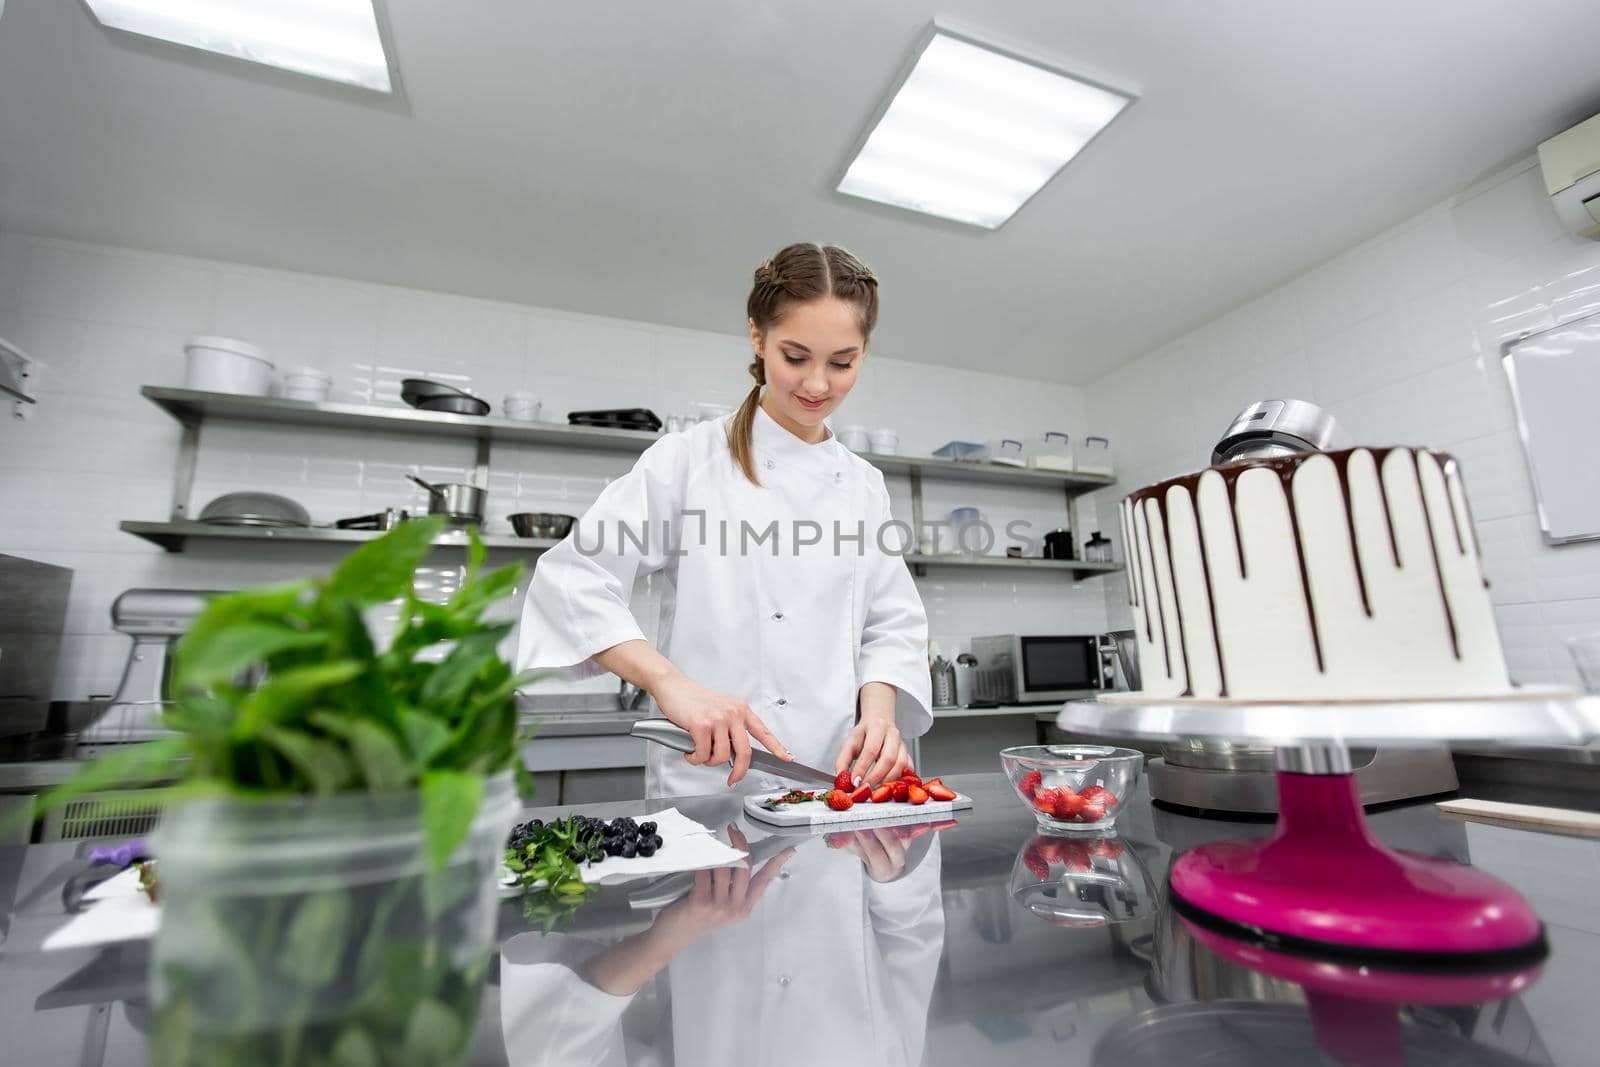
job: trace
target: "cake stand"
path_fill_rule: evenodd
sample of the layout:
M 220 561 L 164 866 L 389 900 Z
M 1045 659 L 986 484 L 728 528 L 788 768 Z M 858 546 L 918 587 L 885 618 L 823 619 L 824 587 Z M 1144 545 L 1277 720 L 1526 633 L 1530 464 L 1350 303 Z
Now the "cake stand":
M 1387 848 L 1377 840 L 1366 823 L 1348 753 L 1351 745 L 1458 742 L 1583 744 L 1600 735 L 1600 700 L 1553 688 L 1527 688 L 1500 697 L 1452 700 L 1261 702 L 1152 697 L 1138 692 L 1066 703 L 1056 721 L 1061 730 L 1157 741 L 1197 739 L 1268 745 L 1276 749 L 1279 813 L 1274 833 L 1267 840 L 1213 842 L 1187 851 L 1174 863 L 1169 879 L 1174 910 L 1194 925 L 1285 953 L 1354 961 L 1364 966 L 1450 970 L 1534 964 L 1548 953 L 1541 923 L 1527 902 L 1505 883 L 1466 865 Z

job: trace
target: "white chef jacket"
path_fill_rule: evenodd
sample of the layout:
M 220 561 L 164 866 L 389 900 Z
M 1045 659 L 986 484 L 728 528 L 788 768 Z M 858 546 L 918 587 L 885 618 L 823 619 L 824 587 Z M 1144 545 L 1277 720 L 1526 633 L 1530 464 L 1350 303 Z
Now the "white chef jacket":
M 868 681 L 884 681 L 897 689 L 897 724 L 906 738 L 922 735 L 932 724 L 925 610 L 900 552 L 910 539 L 905 524 L 893 525 L 883 474 L 830 437 L 818 444 L 806 444 L 758 408 L 753 424 L 752 451 L 761 486 L 753 485 L 733 461 L 726 439 L 729 417 L 665 436 L 646 450 L 629 473 L 608 486 L 566 539 L 540 558 L 526 594 L 516 642 L 519 669 L 562 670 L 577 678 L 601 672 L 592 655 L 643 635 L 627 604 L 637 578 L 658 572 L 665 578 L 656 646 L 691 679 L 708 688 L 743 698 L 801 762 L 830 769 L 854 722 L 859 688 Z M 651 797 L 706 794 L 725 790 L 726 769 L 690 766 L 679 754 L 652 744 L 647 755 L 646 794 Z M 748 792 L 771 790 L 781 780 L 752 773 L 739 787 Z
M 821 838 L 805 840 L 746 920 L 715 931 L 685 948 L 662 974 L 631 996 L 612 995 L 589 984 L 578 972 L 608 946 L 585 938 L 559 934 L 522 933 L 503 945 L 500 963 L 500 1015 L 507 1061 L 515 1067 L 585 1064 L 594 1067 L 741 1067 L 745 1065 L 830 1063 L 841 1060 L 893 1067 L 914 1067 L 922 1062 L 931 995 L 945 940 L 938 835 L 929 835 L 929 851 L 917 866 L 892 883 L 874 883 L 854 853 L 826 848 Z

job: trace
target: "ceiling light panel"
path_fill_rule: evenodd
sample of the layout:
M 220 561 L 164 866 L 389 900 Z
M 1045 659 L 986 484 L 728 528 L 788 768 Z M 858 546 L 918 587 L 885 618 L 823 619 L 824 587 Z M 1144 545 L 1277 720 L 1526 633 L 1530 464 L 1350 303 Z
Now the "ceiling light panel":
M 372 0 L 85 0 L 102 25 L 115 29 L 379 92 L 392 93 L 391 75 Z
M 1072 159 L 1133 100 L 1130 96 L 1001 53 L 942 31 L 935 31 L 836 187 L 839 192 L 990 229 L 998 228 Z

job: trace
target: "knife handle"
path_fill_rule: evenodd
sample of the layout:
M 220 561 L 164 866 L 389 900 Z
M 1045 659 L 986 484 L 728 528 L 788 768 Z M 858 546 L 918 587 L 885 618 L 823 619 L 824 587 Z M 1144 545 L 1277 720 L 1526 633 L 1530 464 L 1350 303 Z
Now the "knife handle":
M 656 743 L 683 753 L 692 753 L 697 746 L 687 731 L 663 718 L 640 719 L 631 726 L 630 735 Z

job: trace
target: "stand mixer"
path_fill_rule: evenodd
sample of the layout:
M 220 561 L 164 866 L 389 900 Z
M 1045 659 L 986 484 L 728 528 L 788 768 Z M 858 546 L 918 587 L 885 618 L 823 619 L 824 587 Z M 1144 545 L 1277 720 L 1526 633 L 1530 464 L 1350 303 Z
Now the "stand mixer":
M 1270 815 L 1279 811 L 1273 748 L 1225 740 L 1189 738 L 1162 745 L 1161 756 L 1150 761 L 1147 768 L 1152 797 L 1159 802 L 1204 813 Z M 1318 406 L 1300 400 L 1267 400 L 1248 405 L 1232 421 L 1212 452 L 1211 465 L 1327 449 L 1341 434 L 1334 418 Z M 1368 806 L 1453 792 L 1459 783 L 1447 748 L 1391 747 L 1358 750 L 1350 754 L 1361 804 Z M 1130 690 L 1140 689 L 1137 653 L 1131 630 L 1117 633 L 1117 654 Z

